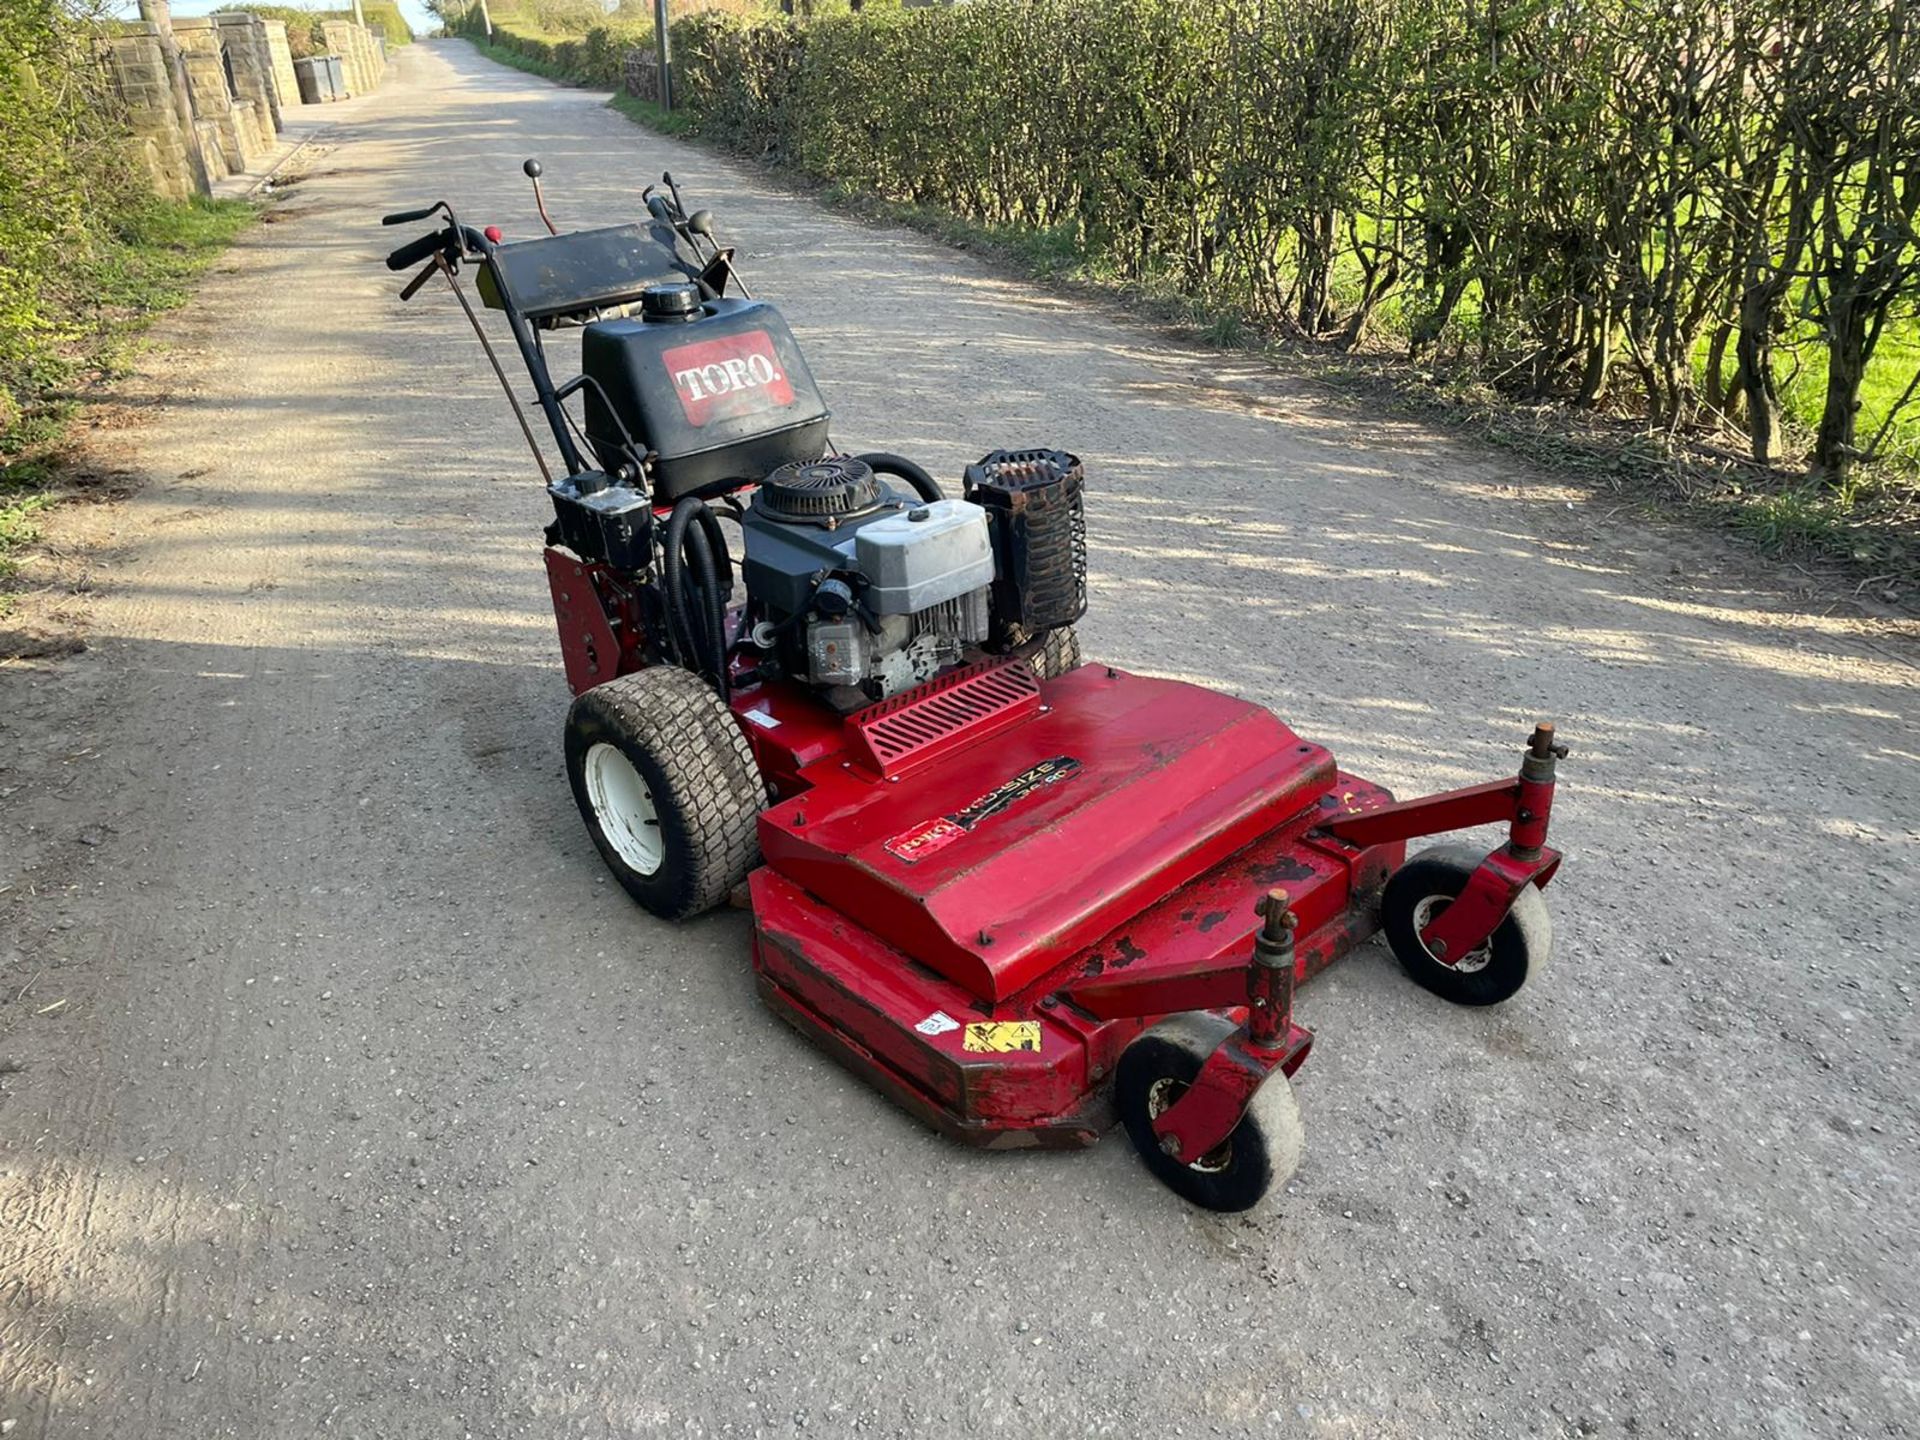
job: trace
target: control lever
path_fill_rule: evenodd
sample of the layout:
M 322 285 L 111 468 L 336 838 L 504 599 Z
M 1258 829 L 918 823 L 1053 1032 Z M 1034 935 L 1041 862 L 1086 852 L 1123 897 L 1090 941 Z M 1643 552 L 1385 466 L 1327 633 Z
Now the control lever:
M 668 187 L 672 195 L 674 207 L 678 214 L 684 218 L 686 214 L 685 206 L 677 186 L 670 172 L 663 171 L 662 180 Z
M 425 265 L 408 283 L 401 291 L 399 297 L 403 302 L 411 300 L 428 280 L 437 273 L 439 267 L 437 259 Z
M 531 181 L 539 215 L 550 234 L 556 236 L 560 233 L 549 215 L 545 205 L 540 179 L 543 173 L 543 166 L 536 158 L 528 158 L 523 164 L 523 172 Z

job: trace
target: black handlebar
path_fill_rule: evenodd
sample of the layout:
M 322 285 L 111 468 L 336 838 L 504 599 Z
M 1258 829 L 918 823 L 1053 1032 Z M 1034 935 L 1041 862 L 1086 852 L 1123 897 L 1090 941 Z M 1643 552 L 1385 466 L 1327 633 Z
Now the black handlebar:
M 426 218 L 441 207 L 436 205 L 420 209 L 389 214 L 383 217 L 382 224 L 386 226 L 409 223 Z
M 454 243 L 447 231 L 441 230 L 428 233 L 407 244 L 396 249 L 387 256 L 386 265 L 392 271 L 405 270 Z

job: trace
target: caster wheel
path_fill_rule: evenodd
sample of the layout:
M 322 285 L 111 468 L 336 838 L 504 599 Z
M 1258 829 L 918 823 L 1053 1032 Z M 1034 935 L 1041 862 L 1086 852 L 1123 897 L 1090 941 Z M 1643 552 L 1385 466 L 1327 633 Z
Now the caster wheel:
M 1233 1023 L 1211 1012 L 1195 1012 L 1170 1018 L 1137 1037 L 1122 1054 L 1115 1071 L 1115 1105 L 1140 1158 L 1159 1180 L 1192 1204 L 1219 1212 L 1242 1212 L 1253 1208 L 1295 1174 L 1304 1146 L 1304 1127 L 1289 1079 L 1276 1072 L 1257 1091 L 1239 1126 L 1213 1151 L 1186 1164 L 1161 1150 L 1151 1122 L 1178 1101 L 1215 1047 L 1236 1029 Z
M 1552 946 L 1552 919 L 1537 886 L 1527 885 L 1488 941 L 1450 966 L 1436 959 L 1420 939 L 1420 932 L 1459 895 L 1486 855 L 1465 845 L 1431 848 L 1405 863 L 1389 880 L 1383 897 L 1383 928 L 1391 948 L 1409 975 L 1421 985 L 1452 1003 L 1470 1006 L 1494 1005 L 1509 999 L 1548 961 Z
M 635 901 L 662 919 L 684 919 L 721 904 L 757 861 L 757 818 L 765 793 L 749 747 L 727 707 L 702 678 L 678 667 L 658 666 L 610 680 L 577 696 L 568 714 L 565 736 L 566 767 L 578 808 L 605 863 Z

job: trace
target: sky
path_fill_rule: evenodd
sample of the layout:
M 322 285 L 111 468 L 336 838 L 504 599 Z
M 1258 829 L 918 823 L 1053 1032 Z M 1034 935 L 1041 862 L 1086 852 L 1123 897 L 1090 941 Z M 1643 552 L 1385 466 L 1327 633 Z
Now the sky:
M 247 8 L 242 0 L 173 0 L 172 12 L 181 16 L 202 16 L 219 11 L 240 12 Z M 437 25 L 421 0 L 398 0 L 399 7 L 411 27 L 419 34 L 429 33 Z M 137 0 L 126 0 L 118 9 L 127 18 L 138 18 Z M 335 8 L 335 4 L 308 6 L 302 5 L 300 0 L 276 0 L 276 3 L 290 3 L 305 8 Z M 337 0 L 338 8 L 344 9 L 350 6 L 352 0 Z

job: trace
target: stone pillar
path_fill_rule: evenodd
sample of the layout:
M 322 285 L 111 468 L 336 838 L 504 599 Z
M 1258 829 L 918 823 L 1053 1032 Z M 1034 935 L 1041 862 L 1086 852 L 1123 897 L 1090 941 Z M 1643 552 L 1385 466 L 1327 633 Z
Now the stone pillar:
M 262 21 L 269 50 L 272 73 L 283 122 L 287 114 L 302 103 L 285 23 L 274 20 Z
M 185 199 L 193 195 L 193 180 L 184 138 L 174 104 L 170 77 L 155 26 L 131 23 L 106 41 L 106 57 L 112 79 L 125 105 L 137 152 L 152 176 L 156 192 L 173 199 Z
M 355 26 L 356 42 L 360 49 L 363 65 L 369 81 L 368 90 L 375 89 L 384 75 L 385 62 L 373 32 L 366 27 Z
M 253 15 L 224 13 L 214 16 L 217 32 L 225 46 L 239 100 L 254 107 L 258 129 L 270 143 L 283 124 L 272 72 L 272 63 L 262 24 Z
M 369 63 L 364 31 L 359 26 L 350 24 L 346 30 L 347 45 L 352 73 L 357 77 L 354 87 L 355 95 L 371 93 L 377 83 Z
M 228 70 L 229 56 L 218 27 L 208 18 L 188 18 L 174 22 L 175 37 L 185 63 L 195 114 L 204 127 L 208 124 L 227 173 L 246 171 L 250 160 L 270 149 L 270 137 L 263 137 L 254 105 L 236 100 L 237 75 L 230 80 Z
M 171 0 L 138 0 L 137 7 L 142 30 L 156 38 L 169 81 L 176 123 L 187 160 L 189 177 L 195 196 L 211 196 L 213 180 L 211 168 L 195 117 L 183 58 L 176 42 L 171 23 Z M 109 27 L 99 27 L 95 32 L 104 38 Z M 129 30 L 111 33 L 142 33 Z
M 354 44 L 355 27 L 350 21 L 329 19 L 321 22 L 328 52 L 340 56 L 349 93 L 356 96 L 368 92 L 372 87 L 369 77 L 364 73 L 359 53 Z

